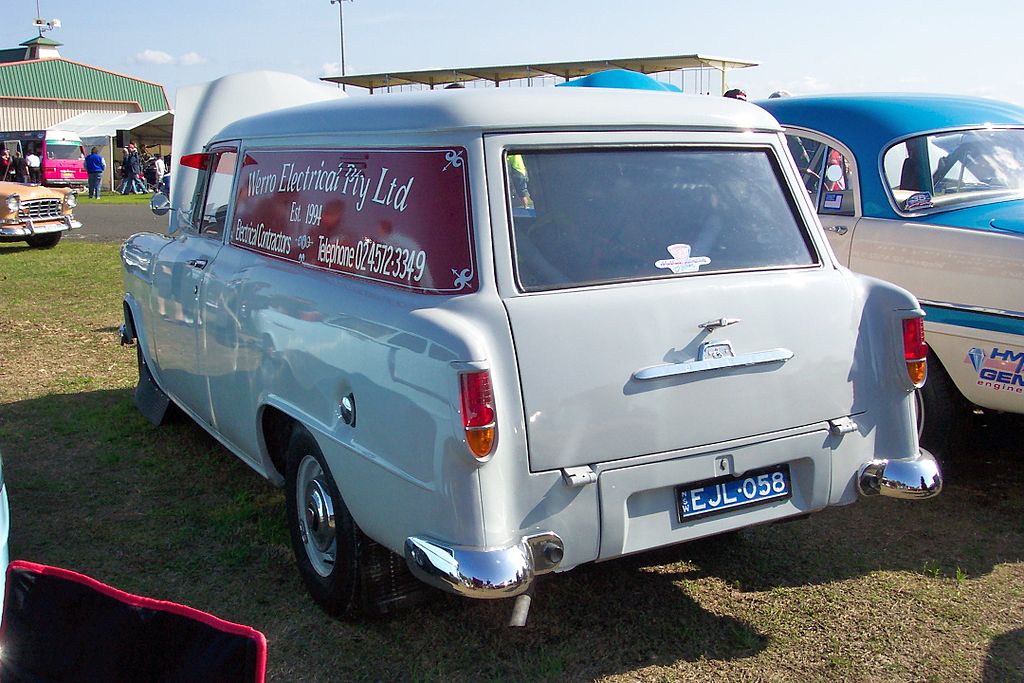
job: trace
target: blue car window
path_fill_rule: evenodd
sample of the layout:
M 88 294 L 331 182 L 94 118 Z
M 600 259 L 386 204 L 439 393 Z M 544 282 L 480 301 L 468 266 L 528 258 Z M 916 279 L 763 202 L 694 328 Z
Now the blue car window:
M 888 149 L 883 158 L 883 166 L 888 186 L 898 207 L 908 213 L 930 210 L 940 210 L 1001 200 L 1024 193 L 1024 129 L 990 129 L 946 132 L 920 136 L 903 141 Z
M 854 180 L 849 161 L 839 150 L 829 147 L 824 155 L 825 164 L 821 182 L 821 190 L 817 205 L 819 214 L 850 216 L 854 215 Z
M 800 172 L 801 179 L 813 202 L 817 203 L 821 182 L 825 157 L 824 154 L 826 147 L 823 143 L 809 138 L 791 134 L 786 136 L 788 147 Z

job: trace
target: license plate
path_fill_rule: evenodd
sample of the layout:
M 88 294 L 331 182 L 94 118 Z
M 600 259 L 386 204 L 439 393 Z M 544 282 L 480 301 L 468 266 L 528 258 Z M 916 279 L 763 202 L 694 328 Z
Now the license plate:
M 675 488 L 678 515 L 679 521 L 685 521 L 734 509 L 780 499 L 786 499 L 792 496 L 789 468 L 784 465 L 749 472 L 741 477 L 728 476 L 704 481 L 696 484 L 680 485 Z
M 68 178 L 73 177 L 74 173 L 73 171 L 62 171 L 61 175 L 63 176 L 61 177 Z

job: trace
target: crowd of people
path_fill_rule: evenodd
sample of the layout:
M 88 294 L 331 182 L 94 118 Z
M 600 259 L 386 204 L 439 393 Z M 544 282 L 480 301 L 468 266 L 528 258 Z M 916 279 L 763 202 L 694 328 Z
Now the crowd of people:
M 29 150 L 28 154 L 23 156 L 20 150 L 15 150 L 13 154 L 5 147 L 0 154 L 0 180 L 24 183 L 40 183 L 41 161 L 36 149 Z
M 118 172 L 119 185 L 116 191 L 122 194 L 138 194 L 155 192 L 159 189 L 167 168 L 167 161 L 159 153 L 150 154 L 144 150 L 140 152 L 135 143 L 131 143 L 122 150 L 122 157 Z M 37 184 L 41 182 L 41 160 L 36 149 L 31 149 L 25 155 L 18 149 L 3 148 L 0 152 L 0 181 Z M 84 165 L 88 178 L 88 198 L 93 199 L 100 199 L 103 176 L 106 169 L 106 162 L 98 147 L 94 146 L 84 160 Z
M 156 191 L 159 187 L 166 170 L 166 164 L 164 158 L 158 154 L 151 155 L 144 151 L 140 152 L 134 143 L 130 143 L 127 147 L 122 150 L 122 158 L 120 170 L 120 184 L 117 191 L 123 194 L 138 194 Z

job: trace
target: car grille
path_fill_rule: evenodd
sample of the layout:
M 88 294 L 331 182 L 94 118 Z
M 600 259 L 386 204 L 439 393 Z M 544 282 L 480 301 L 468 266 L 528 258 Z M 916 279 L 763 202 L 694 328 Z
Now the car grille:
M 18 215 L 19 219 L 30 219 L 37 220 L 44 219 L 59 218 L 63 216 L 62 203 L 61 199 L 38 199 L 34 200 L 27 200 L 22 202 Z

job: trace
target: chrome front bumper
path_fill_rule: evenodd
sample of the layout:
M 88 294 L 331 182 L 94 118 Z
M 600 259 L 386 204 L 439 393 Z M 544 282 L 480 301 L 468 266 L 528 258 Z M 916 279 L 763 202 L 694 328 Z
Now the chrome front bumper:
M 933 456 L 926 450 L 920 448 L 917 456 L 903 459 L 886 459 L 874 460 L 862 466 L 858 475 L 858 491 L 865 496 L 881 495 L 896 498 L 918 500 L 930 498 L 939 494 L 942 488 L 942 477 L 938 464 Z
M 477 598 L 502 598 L 515 596 L 526 591 L 536 576 L 554 570 L 562 560 L 563 546 L 561 539 L 554 533 L 542 533 L 523 538 L 518 544 L 492 549 L 455 546 L 424 537 L 409 537 L 405 543 L 405 559 L 414 576 L 432 586 L 459 595 Z
M 0 225 L 0 237 L 10 237 L 23 238 L 38 235 L 65 231 L 80 228 L 83 224 L 69 216 L 65 216 L 59 221 L 36 223 L 29 219 L 23 222 L 19 221 L 15 224 Z

